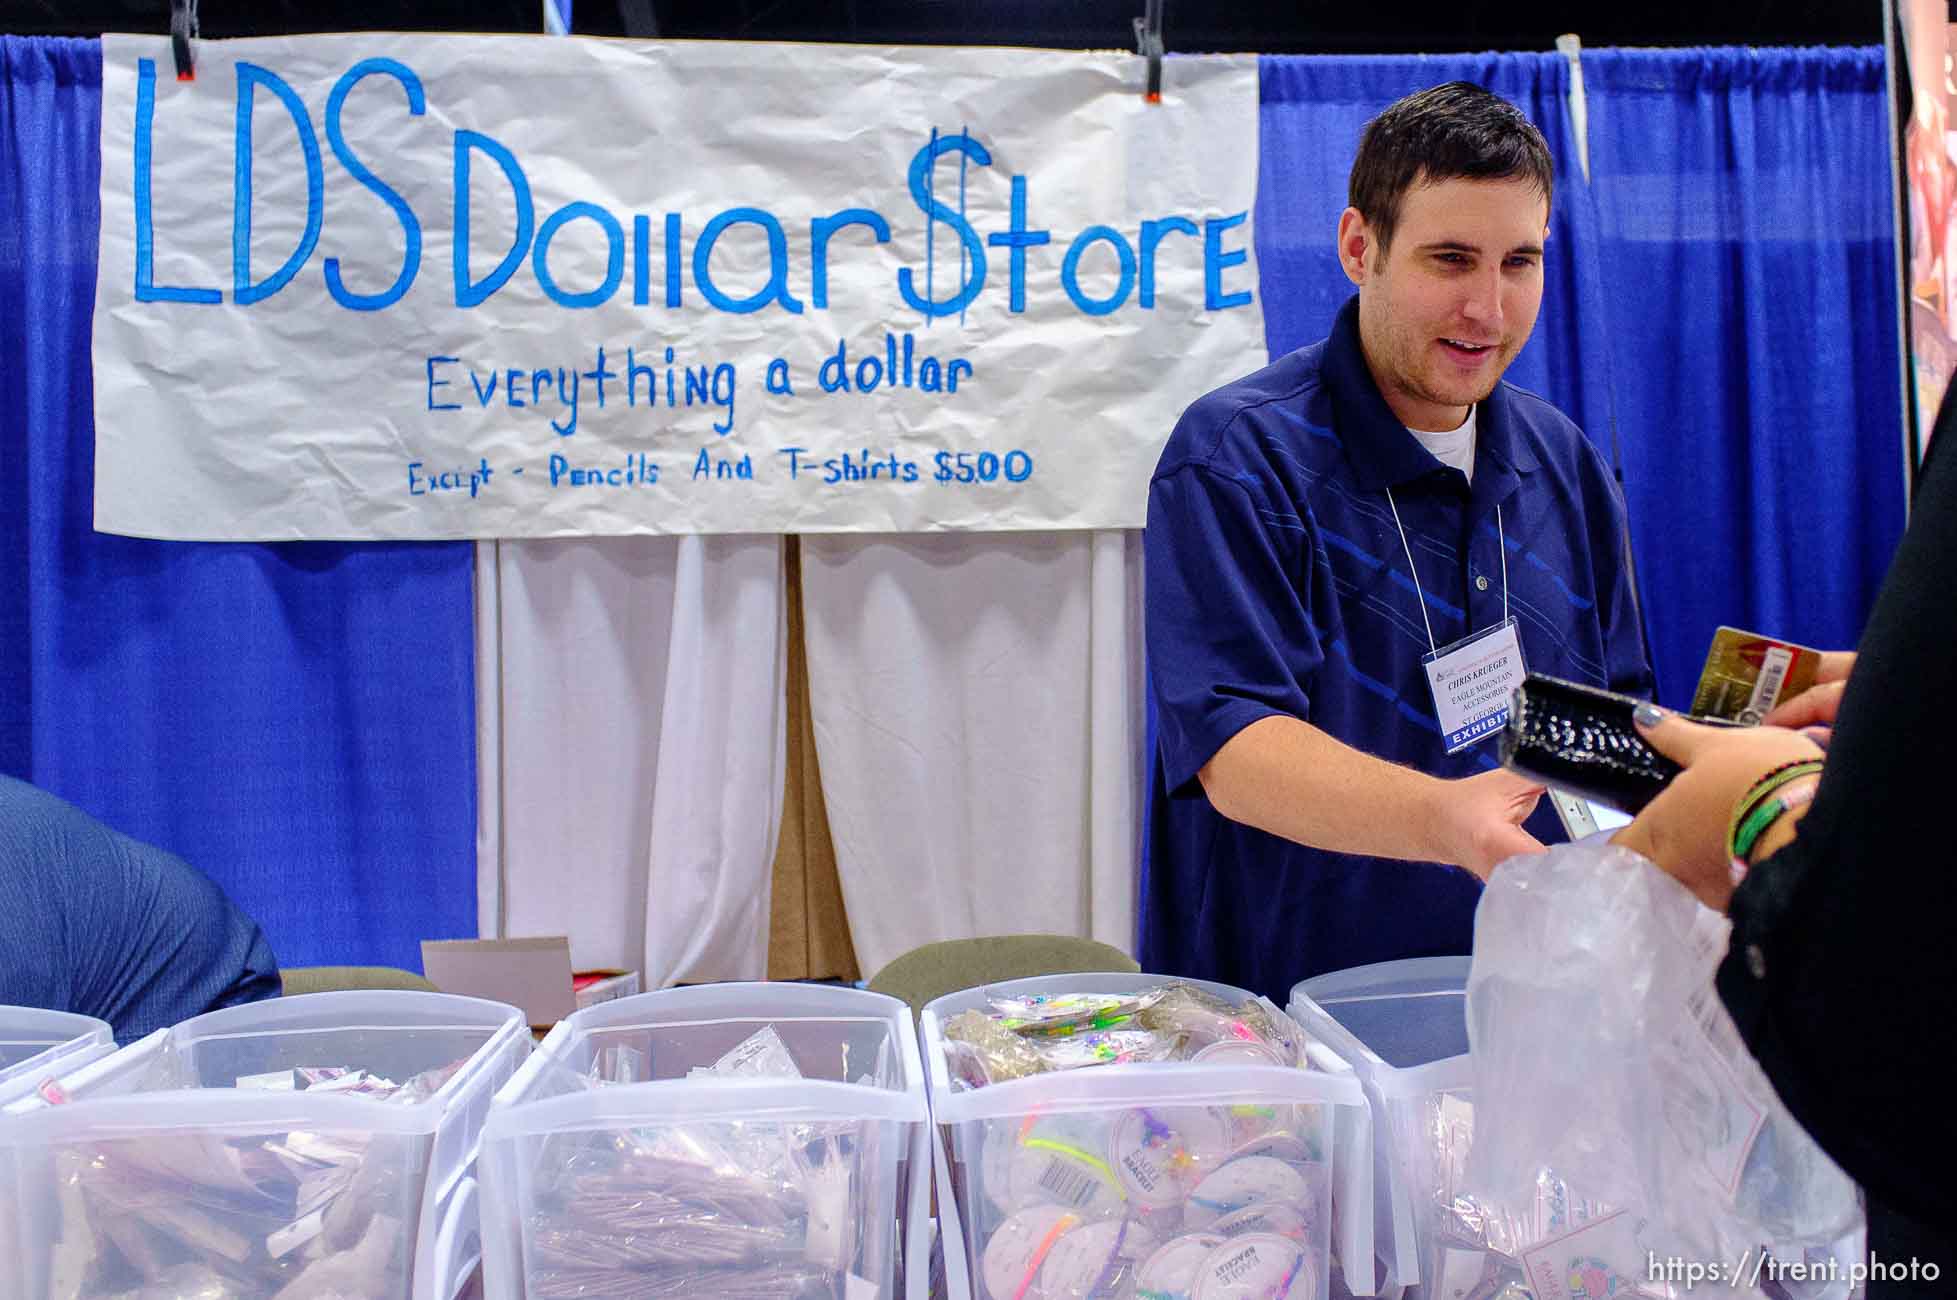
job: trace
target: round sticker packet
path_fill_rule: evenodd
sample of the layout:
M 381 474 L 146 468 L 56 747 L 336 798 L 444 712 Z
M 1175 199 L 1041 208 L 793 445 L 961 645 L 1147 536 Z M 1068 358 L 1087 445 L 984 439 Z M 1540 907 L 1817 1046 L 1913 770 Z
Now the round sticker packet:
M 1159 1240 L 1166 1240 L 1184 1233 L 1184 1204 L 1179 1201 L 1173 1205 L 1159 1209 L 1131 1204 L 1129 1210 L 1130 1217 L 1147 1227 L 1151 1236 Z
M 1036 1204 L 1054 1204 L 1080 1213 L 1089 1219 L 1119 1212 L 1126 1196 L 1107 1161 L 1097 1151 L 1054 1140 L 1033 1139 L 1016 1149 L 1009 1159 L 1008 1194 L 1012 1207 L 1017 1209 Z
M 1040 1205 L 1019 1212 L 1006 1219 L 987 1241 L 980 1264 L 984 1282 L 992 1300 L 1034 1300 L 1042 1295 L 1033 1282 L 1051 1250 L 1083 1221 L 1060 1206 Z
M 1161 1245 L 1164 1236 L 1144 1220 L 1131 1216 L 1127 1223 L 1127 1229 L 1119 1248 L 1120 1256 L 1131 1263 L 1137 1263 L 1152 1254 Z
M 1317 1281 L 1309 1253 L 1296 1243 L 1275 1234 L 1249 1234 L 1227 1240 L 1207 1254 L 1199 1267 L 1191 1297 L 1195 1300 L 1305 1300 L 1316 1295 Z
M 1263 1133 L 1244 1142 L 1232 1150 L 1229 1159 L 1233 1161 L 1254 1156 L 1265 1156 L 1293 1164 L 1314 1163 L 1317 1159 L 1313 1144 L 1292 1131 L 1278 1130 Z
M 1303 1148 L 1315 1147 L 1318 1143 L 1317 1134 L 1323 1122 L 1322 1110 L 1316 1104 L 1267 1102 L 1232 1105 L 1225 1110 L 1229 1122 L 1230 1146 L 1235 1154 L 1250 1154 L 1242 1149 L 1268 1138 L 1284 1138 Z
M 997 1121 L 989 1125 L 982 1151 L 980 1173 L 987 1198 L 999 1210 L 1010 1213 L 1039 1204 L 1052 1204 L 1100 1215 L 1119 1207 L 1125 1196 L 1104 1156 L 1107 1146 L 1107 1127 L 1094 1116 L 1043 1116 L 1021 1122 Z
M 1143 1262 L 1136 1275 L 1136 1290 L 1155 1300 L 1190 1300 L 1196 1277 L 1205 1259 L 1225 1238 L 1212 1233 L 1194 1233 L 1176 1237 L 1160 1247 Z
M 1253 1156 L 1231 1161 L 1204 1178 L 1192 1192 L 1185 1206 L 1185 1223 L 1192 1229 L 1209 1229 L 1216 1220 L 1253 1204 L 1276 1202 L 1300 1202 L 1307 1197 L 1309 1189 L 1304 1177 L 1291 1165 L 1269 1156 Z
M 1069 1231 L 1055 1242 L 1039 1269 L 1038 1288 L 1043 1300 L 1080 1300 L 1100 1294 L 1128 1256 L 1127 1237 L 1134 1227 L 1125 1220 L 1103 1220 Z
M 1209 1227 L 1209 1232 L 1227 1238 L 1259 1233 L 1281 1236 L 1303 1245 L 1309 1244 L 1312 1220 L 1299 1207 L 1283 1202 L 1258 1202 L 1219 1218 Z
M 1218 1040 L 1199 1050 L 1190 1058 L 1191 1062 L 1213 1065 L 1260 1065 L 1285 1066 L 1289 1064 L 1280 1049 L 1259 1039 L 1230 1037 Z
M 1227 1120 L 1209 1107 L 1137 1107 L 1118 1114 L 1110 1136 L 1109 1159 L 1131 1205 L 1150 1210 L 1163 1210 L 1180 1204 L 1203 1171 L 1219 1162 L 1230 1148 Z

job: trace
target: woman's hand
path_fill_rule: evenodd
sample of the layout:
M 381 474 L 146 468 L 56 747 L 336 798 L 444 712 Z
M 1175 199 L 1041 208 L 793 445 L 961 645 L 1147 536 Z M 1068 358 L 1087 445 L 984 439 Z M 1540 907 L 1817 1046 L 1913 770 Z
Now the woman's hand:
M 1611 839 L 1649 859 L 1687 886 L 1702 902 L 1724 913 L 1733 888 L 1727 833 L 1735 804 L 1768 772 L 1786 763 L 1823 757 L 1823 750 L 1804 734 L 1778 727 L 1724 728 L 1690 722 L 1648 704 L 1639 707 L 1636 724 L 1648 743 L 1686 768 L 1645 809 Z
M 1840 700 L 1856 660 L 1855 652 L 1822 652 L 1814 681 L 1806 690 L 1781 702 L 1763 718 L 1763 725 L 1797 729 L 1833 727 Z M 1826 731 L 1818 738 L 1825 747 Z

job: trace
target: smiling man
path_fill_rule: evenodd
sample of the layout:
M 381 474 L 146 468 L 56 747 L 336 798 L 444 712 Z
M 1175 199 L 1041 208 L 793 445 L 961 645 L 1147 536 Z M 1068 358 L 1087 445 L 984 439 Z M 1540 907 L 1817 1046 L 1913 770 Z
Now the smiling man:
M 1293 982 L 1326 971 L 1395 958 L 1468 952 L 1481 881 L 1497 863 L 1563 835 L 1540 790 L 1498 767 L 1494 747 L 1512 685 L 1526 669 L 1646 695 L 1651 684 L 1621 551 L 1623 505 L 1607 467 L 1577 427 L 1545 401 L 1500 379 L 1531 333 L 1541 301 L 1553 165 L 1540 132 L 1509 102 L 1459 81 L 1392 104 L 1364 130 L 1336 237 L 1340 262 L 1357 288 L 1326 339 L 1200 399 L 1181 417 L 1152 479 L 1145 542 L 1148 674 L 1157 723 L 1140 955 L 1145 969 L 1217 979 L 1285 1000 Z

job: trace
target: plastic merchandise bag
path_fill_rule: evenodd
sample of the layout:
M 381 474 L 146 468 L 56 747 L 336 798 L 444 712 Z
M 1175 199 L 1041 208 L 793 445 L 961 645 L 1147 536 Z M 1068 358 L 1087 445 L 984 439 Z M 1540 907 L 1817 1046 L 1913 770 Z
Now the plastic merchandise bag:
M 77 1300 L 85 1296 L 135 1297 L 249 1295 L 295 1300 L 393 1294 L 407 1280 L 416 1204 L 404 1190 L 418 1186 L 425 1170 L 426 1144 L 410 1138 L 362 1133 L 295 1131 L 226 1136 L 189 1131 L 132 1138 L 97 1138 L 55 1152 L 55 1196 L 60 1225 L 50 1267 L 49 1300 Z
M 989 999 L 994 1016 L 1015 1033 L 1034 1038 L 1063 1036 L 1085 1031 L 1110 1029 L 1126 1024 L 1159 1000 L 1161 989 L 1130 995 L 1083 993 L 1035 994 L 1021 996 L 994 996 Z
M 1473 1136 L 1474 1106 L 1463 1094 L 1440 1091 L 1420 1103 L 1418 1182 L 1429 1199 L 1416 1207 L 1428 1246 L 1418 1266 L 1429 1295 L 1454 1300 L 1527 1300 L 1535 1294 L 1557 1294 L 1555 1280 L 1573 1266 L 1579 1274 L 1594 1268 L 1611 1270 L 1631 1288 L 1613 1290 L 1608 1276 L 1584 1282 L 1584 1296 L 1661 1294 L 1662 1288 L 1647 1285 L 1649 1268 L 1640 1243 L 1641 1224 L 1623 1221 L 1613 1207 L 1584 1199 L 1551 1170 L 1539 1169 L 1527 1196 L 1501 1205 L 1480 1202 L 1466 1191 L 1465 1170 Z M 1709 1292 L 1693 1300 L 1716 1300 Z
M 720 1058 L 711 1066 L 694 1067 L 687 1077 L 721 1077 L 799 1079 L 803 1077 L 774 1025 L 766 1025 Z
M 1104 1064 L 1120 1064 L 1177 1059 L 1177 1040 L 1143 1030 L 1114 1029 L 1085 1032 L 1040 1045 L 1040 1054 L 1048 1070 L 1064 1070 Z
M 947 1063 L 956 1086 L 967 1089 L 1048 1072 L 1096 1065 L 1159 1061 L 1193 1061 L 1220 1064 L 1302 1066 L 1305 1046 L 1295 1027 L 1263 999 L 1252 999 L 1238 1007 L 1192 984 L 1170 983 L 1137 994 L 1053 994 L 990 998 L 990 1012 L 967 1010 L 944 1022 Z
M 1218 1043 L 1260 1043 L 1274 1048 L 1285 1064 L 1298 1064 L 1302 1056 L 1302 1046 L 1292 1041 L 1292 1033 L 1269 1014 L 1264 999 L 1251 999 L 1238 1006 L 1194 985 L 1177 983 L 1164 986 L 1158 999 L 1137 1016 L 1142 1027 L 1180 1040 L 1184 1051 L 1192 1057 Z
M 862 1126 L 818 1126 L 778 1121 L 715 1121 L 560 1134 L 547 1139 L 540 1153 L 539 1197 L 525 1228 L 532 1296 L 839 1297 L 866 1245 L 856 1170 L 877 1157 Z
M 1733 1260 L 1763 1244 L 1783 1258 L 1828 1245 L 1861 1226 L 1856 1188 L 1787 1112 L 1742 1041 L 1712 986 L 1731 926 L 1648 860 L 1595 836 L 1504 864 L 1493 876 L 1478 909 L 1467 1003 L 1476 1103 L 1467 1190 L 1492 1205 L 1528 1204 L 1545 1165 L 1591 1196 L 1644 1218 L 1644 1241 L 1660 1255 Z
M 1047 1067 L 1040 1055 L 1028 1042 L 998 1021 L 977 1010 L 969 1010 L 949 1019 L 944 1026 L 947 1050 L 947 1062 L 954 1080 L 963 1087 L 974 1088 L 1043 1073 Z

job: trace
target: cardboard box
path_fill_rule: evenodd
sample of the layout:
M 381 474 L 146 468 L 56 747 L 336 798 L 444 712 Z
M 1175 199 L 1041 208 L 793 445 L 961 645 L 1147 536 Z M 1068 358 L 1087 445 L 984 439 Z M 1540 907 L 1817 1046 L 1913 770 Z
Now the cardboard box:
M 577 1009 L 581 1010 L 604 1002 L 637 994 L 641 991 L 639 975 L 636 971 L 599 970 L 576 972 L 572 978 Z
M 495 939 L 422 941 L 423 973 L 443 992 L 487 999 L 519 1007 L 532 1027 L 547 1028 L 581 1007 L 640 991 L 637 971 L 601 971 L 581 988 L 571 966 L 568 939 L 562 936 Z

